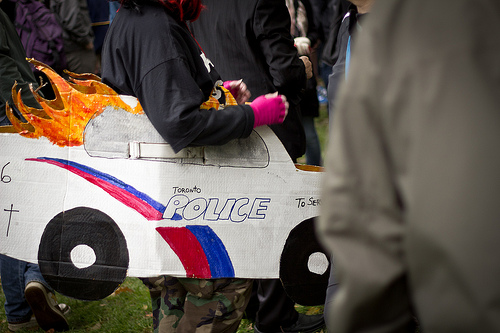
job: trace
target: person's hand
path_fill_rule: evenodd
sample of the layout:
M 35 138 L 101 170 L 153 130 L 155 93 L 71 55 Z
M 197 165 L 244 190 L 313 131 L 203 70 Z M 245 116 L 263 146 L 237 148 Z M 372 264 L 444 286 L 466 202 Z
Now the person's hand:
M 294 40 L 294 44 L 297 49 L 299 55 L 301 56 L 306 55 L 310 55 L 311 51 L 311 43 L 309 38 L 305 37 L 296 37 Z
M 230 91 L 230 92 L 236 100 L 238 104 L 243 104 L 248 101 L 251 96 L 251 94 L 247 87 L 247 85 L 242 80 L 229 81 L 225 81 L 223 84 L 224 88 L 225 88 Z
M 250 105 L 254 112 L 254 128 L 259 126 L 275 124 L 282 123 L 288 113 L 289 104 L 286 99 L 285 95 L 279 95 L 276 91 L 276 93 L 264 95 L 260 96 L 253 101 Z
M 312 69 L 312 64 L 307 56 L 301 56 L 300 59 L 304 62 L 307 79 L 308 79 L 312 78 L 313 74 Z

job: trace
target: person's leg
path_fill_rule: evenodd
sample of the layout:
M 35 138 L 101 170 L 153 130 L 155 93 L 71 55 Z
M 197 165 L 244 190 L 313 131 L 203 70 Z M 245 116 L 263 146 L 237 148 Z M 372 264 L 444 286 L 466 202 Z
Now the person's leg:
M 319 140 L 315 126 L 314 119 L 313 117 L 303 116 L 302 119 L 303 124 L 306 138 L 306 164 L 311 165 L 319 166 L 322 164 L 321 153 L 321 149 Z
M 32 310 L 38 324 L 43 330 L 47 331 L 53 329 L 56 331 L 64 331 L 69 329 L 69 326 L 65 316 L 69 311 L 69 307 L 65 304 L 58 304 L 54 291 L 50 288 L 41 275 L 38 266 L 34 264 L 28 264 L 25 274 L 26 287 L 24 291 L 25 298 Z
M 326 63 L 321 62 L 319 68 L 320 76 L 324 83 L 326 90 L 328 87 L 328 85 L 329 77 L 332 72 L 332 66 L 330 65 L 324 64 Z
M 303 333 L 313 332 L 324 326 L 324 321 L 323 314 L 311 315 L 299 314 L 295 309 L 295 302 L 288 297 L 279 279 L 269 279 L 267 280 L 258 280 L 258 289 L 257 293 L 259 301 L 259 309 L 257 313 L 254 329 L 256 333 L 302 332 Z
M 245 310 L 244 318 L 247 319 L 253 323 L 255 322 L 256 318 L 256 314 L 259 308 L 259 303 L 257 294 L 258 286 L 258 281 L 260 280 L 253 280 L 252 286 L 252 290 L 250 295 L 250 299 Z
M 325 314 L 329 314 L 331 310 L 333 298 L 338 288 L 338 280 L 336 276 L 336 271 L 333 266 L 334 261 L 332 256 L 331 261 L 332 265 L 330 270 L 330 274 L 327 287 L 324 308 L 324 312 Z M 330 316 L 326 315 L 325 320 L 327 328 L 330 327 L 331 323 L 329 322 Z
M 295 302 L 288 297 L 279 279 L 263 279 L 258 281 L 258 287 L 257 294 L 259 302 L 259 309 L 256 316 L 255 326 L 262 332 L 279 332 L 281 327 L 286 327 L 296 322 L 298 318 L 298 313 L 295 309 Z
M 25 278 L 24 274 L 28 263 L 0 254 L 0 274 L 2 282 L 2 288 L 6 299 L 4 306 L 8 323 L 17 323 L 29 321 L 32 315 L 32 311 L 24 296 L 25 284 Z
M 184 315 L 184 305 L 187 292 L 177 278 L 169 276 L 158 276 L 160 277 L 146 278 L 142 278 L 143 283 L 148 287 L 151 296 L 153 315 L 153 327 L 155 333 L 168 332 L 175 333 L 181 319 Z
M 14 331 L 18 329 L 32 327 L 38 325 L 45 330 L 54 329 L 57 331 L 66 330 L 69 328 L 67 321 L 64 316 L 64 312 L 69 311 L 69 307 L 64 304 L 58 304 L 52 291 L 44 279 L 39 269 L 38 265 L 22 261 L 2 255 L 0 255 L 0 273 L 2 281 L 2 286 L 6 300 L 5 305 L 6 316 L 9 323 L 9 329 Z M 33 313 L 37 321 L 31 320 Z
M 250 297 L 253 281 L 248 279 L 214 279 L 210 280 L 196 279 L 181 279 L 182 284 L 188 291 L 186 302 L 184 308 L 185 314 L 178 326 L 177 333 L 209 332 L 236 332 L 239 326 Z
M 53 290 L 48 284 L 43 277 L 41 273 L 38 265 L 26 262 L 25 261 L 24 279 L 25 285 L 29 285 L 27 284 L 34 281 L 40 283 L 51 292 L 55 292 Z

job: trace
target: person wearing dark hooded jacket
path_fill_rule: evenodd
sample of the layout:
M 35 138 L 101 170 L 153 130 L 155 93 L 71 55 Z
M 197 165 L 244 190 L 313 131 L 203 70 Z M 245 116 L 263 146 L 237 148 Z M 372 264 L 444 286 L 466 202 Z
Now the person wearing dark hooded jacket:
M 198 19 L 202 6 L 200 0 L 159 0 L 155 1 L 121 0 L 122 5 L 109 28 L 102 50 L 102 81 L 120 93 L 137 97 L 153 126 L 176 153 L 187 146 L 222 145 L 234 139 L 249 137 L 254 127 L 282 123 L 288 111 L 288 103 L 285 97 L 277 94 L 258 97 L 249 104 L 245 104 L 250 95 L 245 83 L 237 80 L 223 81 L 212 63 L 189 31 L 187 22 Z M 153 320 L 155 332 L 191 332 L 208 330 L 212 332 L 233 332 L 237 330 L 251 292 L 252 280 L 231 278 L 203 279 L 162 276 L 143 280 L 150 290 L 153 306 Z M 228 89 L 240 104 L 226 106 L 222 109 L 211 108 L 207 109 L 201 107 L 210 97 L 215 88 L 221 85 Z

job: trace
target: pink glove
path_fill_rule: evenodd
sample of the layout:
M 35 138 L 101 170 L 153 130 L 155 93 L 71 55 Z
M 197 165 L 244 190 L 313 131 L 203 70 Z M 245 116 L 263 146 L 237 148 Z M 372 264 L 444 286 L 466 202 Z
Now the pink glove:
M 247 102 L 251 95 L 251 94 L 243 80 L 242 79 L 240 80 L 226 81 L 223 83 L 223 87 L 228 90 L 233 96 L 236 100 L 238 104 L 243 104 Z
M 284 96 L 275 94 L 277 95 L 266 95 L 260 96 L 253 101 L 250 105 L 252 107 L 254 114 L 254 128 L 259 126 L 266 125 L 282 123 L 287 115 L 288 109 L 288 104 Z

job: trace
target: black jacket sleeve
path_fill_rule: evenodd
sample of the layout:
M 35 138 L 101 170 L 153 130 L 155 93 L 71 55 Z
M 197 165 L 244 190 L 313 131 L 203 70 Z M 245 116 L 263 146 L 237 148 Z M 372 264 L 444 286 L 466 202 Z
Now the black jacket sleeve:
M 307 77 L 306 79 L 305 67 L 302 61 L 296 56 L 297 52 L 289 30 L 291 22 L 288 10 L 284 1 L 272 0 L 260 0 L 257 4 L 253 23 L 255 36 L 260 45 L 268 65 L 270 74 L 273 79 L 273 83 L 280 93 L 286 95 L 288 99 L 291 103 L 298 104 L 300 99 L 298 95 L 301 90 L 305 88 Z
M 220 145 L 236 138 L 247 137 L 253 129 L 254 117 L 251 107 L 242 105 L 227 107 L 219 111 L 213 108 L 208 110 L 200 109 L 200 105 L 207 100 L 197 83 L 190 74 L 190 69 L 186 61 L 181 58 L 175 58 L 167 61 L 157 66 L 144 77 L 136 93 L 147 115 L 156 129 L 172 147 L 176 152 L 189 145 Z
M 26 54 L 22 44 L 12 23 L 5 13 L 0 10 L 0 121 L 5 120 L 5 106 L 7 101 L 12 107 L 13 105 L 11 89 L 16 81 L 18 85 L 18 89 L 22 89 L 21 94 L 23 102 L 27 105 L 33 107 L 40 108 L 29 88 L 31 82 L 36 89 L 38 86 L 33 73 L 26 59 Z

